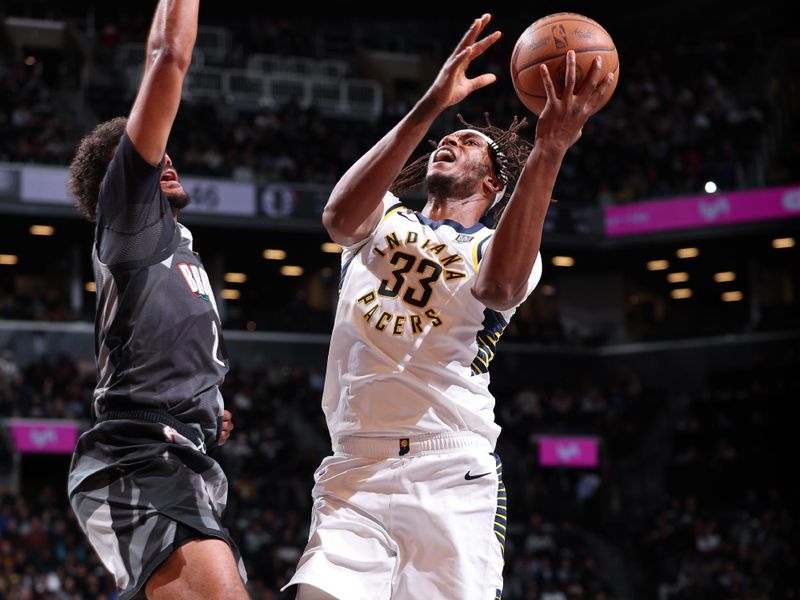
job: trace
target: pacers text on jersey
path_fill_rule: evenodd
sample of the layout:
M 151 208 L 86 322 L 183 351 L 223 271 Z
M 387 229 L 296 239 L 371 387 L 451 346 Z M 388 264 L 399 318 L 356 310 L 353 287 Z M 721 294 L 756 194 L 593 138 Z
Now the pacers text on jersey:
M 375 254 L 388 262 L 393 268 L 389 277 L 382 280 L 377 290 L 367 290 L 357 298 L 357 303 L 365 305 L 364 319 L 379 331 L 389 331 L 392 335 L 399 336 L 407 332 L 415 336 L 423 332 L 427 323 L 437 328 L 442 322 L 437 310 L 428 306 L 437 283 L 457 280 L 467 277 L 466 272 L 458 267 L 463 267 L 464 258 L 444 243 L 428 238 L 421 242 L 417 233 L 410 230 L 403 239 L 395 231 L 384 236 L 385 246 L 371 249 Z M 396 314 L 383 309 L 380 303 L 381 298 L 399 298 L 412 311 L 405 314 Z

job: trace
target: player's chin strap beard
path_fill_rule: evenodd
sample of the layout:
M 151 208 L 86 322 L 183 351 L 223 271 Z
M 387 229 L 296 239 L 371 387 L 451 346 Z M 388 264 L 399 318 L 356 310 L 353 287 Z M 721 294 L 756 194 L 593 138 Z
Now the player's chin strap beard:
M 172 209 L 181 210 L 190 204 L 191 198 L 187 191 L 183 191 L 182 193 L 164 194 Z
M 463 129 L 454 133 L 467 132 L 477 134 L 486 141 L 490 149 L 489 153 L 497 176 L 503 184 L 502 189 L 496 194 L 490 208 L 493 208 L 504 196 L 506 192 L 510 178 L 510 173 L 508 168 L 506 155 L 502 151 L 497 143 L 488 135 L 476 129 Z

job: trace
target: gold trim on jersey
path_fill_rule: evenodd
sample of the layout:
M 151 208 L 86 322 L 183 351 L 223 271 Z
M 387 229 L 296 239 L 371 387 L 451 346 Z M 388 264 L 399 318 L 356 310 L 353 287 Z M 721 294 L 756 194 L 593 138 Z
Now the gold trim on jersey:
M 397 203 L 399 204 L 392 205 L 385 213 L 382 220 L 384 221 L 392 215 L 401 209 L 406 207 L 401 203 Z
M 473 264 L 476 274 L 479 270 L 479 266 L 484 254 L 481 250 L 481 246 L 496 232 L 493 230 L 487 230 L 484 232 L 478 232 L 484 234 L 480 239 L 473 240 L 472 257 Z

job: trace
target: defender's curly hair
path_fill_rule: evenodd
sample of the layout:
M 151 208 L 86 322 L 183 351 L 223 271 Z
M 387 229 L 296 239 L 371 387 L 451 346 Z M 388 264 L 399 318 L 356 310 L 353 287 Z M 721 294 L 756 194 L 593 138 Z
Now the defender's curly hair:
M 507 186 L 505 195 L 491 210 L 492 214 L 491 219 L 496 225 L 507 204 L 516 181 L 533 147 L 531 143 L 521 138 L 518 132 L 529 124 L 526 118 L 520 120 L 516 115 L 508 129 L 499 128 L 492 123 L 488 112 L 484 114 L 486 127 L 477 126 L 469 123 L 458 113 L 458 120 L 467 128 L 481 132 L 494 140 L 496 147 L 489 146 L 495 173 Z M 398 197 L 421 186 L 424 182 L 427 171 L 428 161 L 431 153 L 427 153 L 406 166 L 400 173 L 389 190 Z M 437 147 L 436 141 L 429 140 L 433 148 Z
M 88 220 L 94 222 L 96 218 L 96 208 L 100 185 L 113 155 L 114 148 L 118 145 L 127 123 L 127 117 L 118 117 L 97 125 L 89 134 L 83 138 L 69 166 L 68 190 L 74 199 L 78 209 Z

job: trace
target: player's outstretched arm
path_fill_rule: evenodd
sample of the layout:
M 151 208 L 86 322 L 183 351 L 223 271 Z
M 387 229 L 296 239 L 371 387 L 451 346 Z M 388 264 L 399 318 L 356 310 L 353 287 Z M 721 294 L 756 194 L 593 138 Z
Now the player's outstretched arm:
M 493 74 L 484 74 L 471 79 L 465 75 L 469 64 L 500 38 L 500 32 L 495 32 L 479 40 L 479 36 L 491 19 L 489 13 L 474 21 L 441 69 L 431 87 L 404 118 L 348 170 L 335 186 L 323 214 L 323 223 L 334 242 L 347 246 L 363 239 L 374 229 L 381 216 L 382 210 L 381 200 L 435 119 L 444 109 L 459 102 L 472 92 L 494 82 L 496 78 Z
M 190 64 L 197 33 L 199 0 L 160 0 L 152 21 L 147 44 L 147 53 L 143 77 L 126 126 L 127 133 L 137 151 L 145 160 L 153 165 L 159 164 L 164 155 L 168 138 L 179 106 L 184 78 Z
M 547 103 L 537 123 L 534 147 L 526 162 L 510 200 L 503 214 L 484 258 L 472 293 L 487 306 L 495 310 L 505 310 L 518 305 L 528 291 L 528 281 L 540 248 L 544 221 L 558 173 L 567 150 L 579 139 L 583 126 L 589 117 L 599 106 L 613 79 L 613 73 L 601 81 L 600 56 L 596 59 L 582 89 L 575 94 L 576 63 L 574 50 L 567 53 L 567 65 L 563 97 L 559 100 L 546 66 L 542 64 L 541 69 L 547 95 Z

